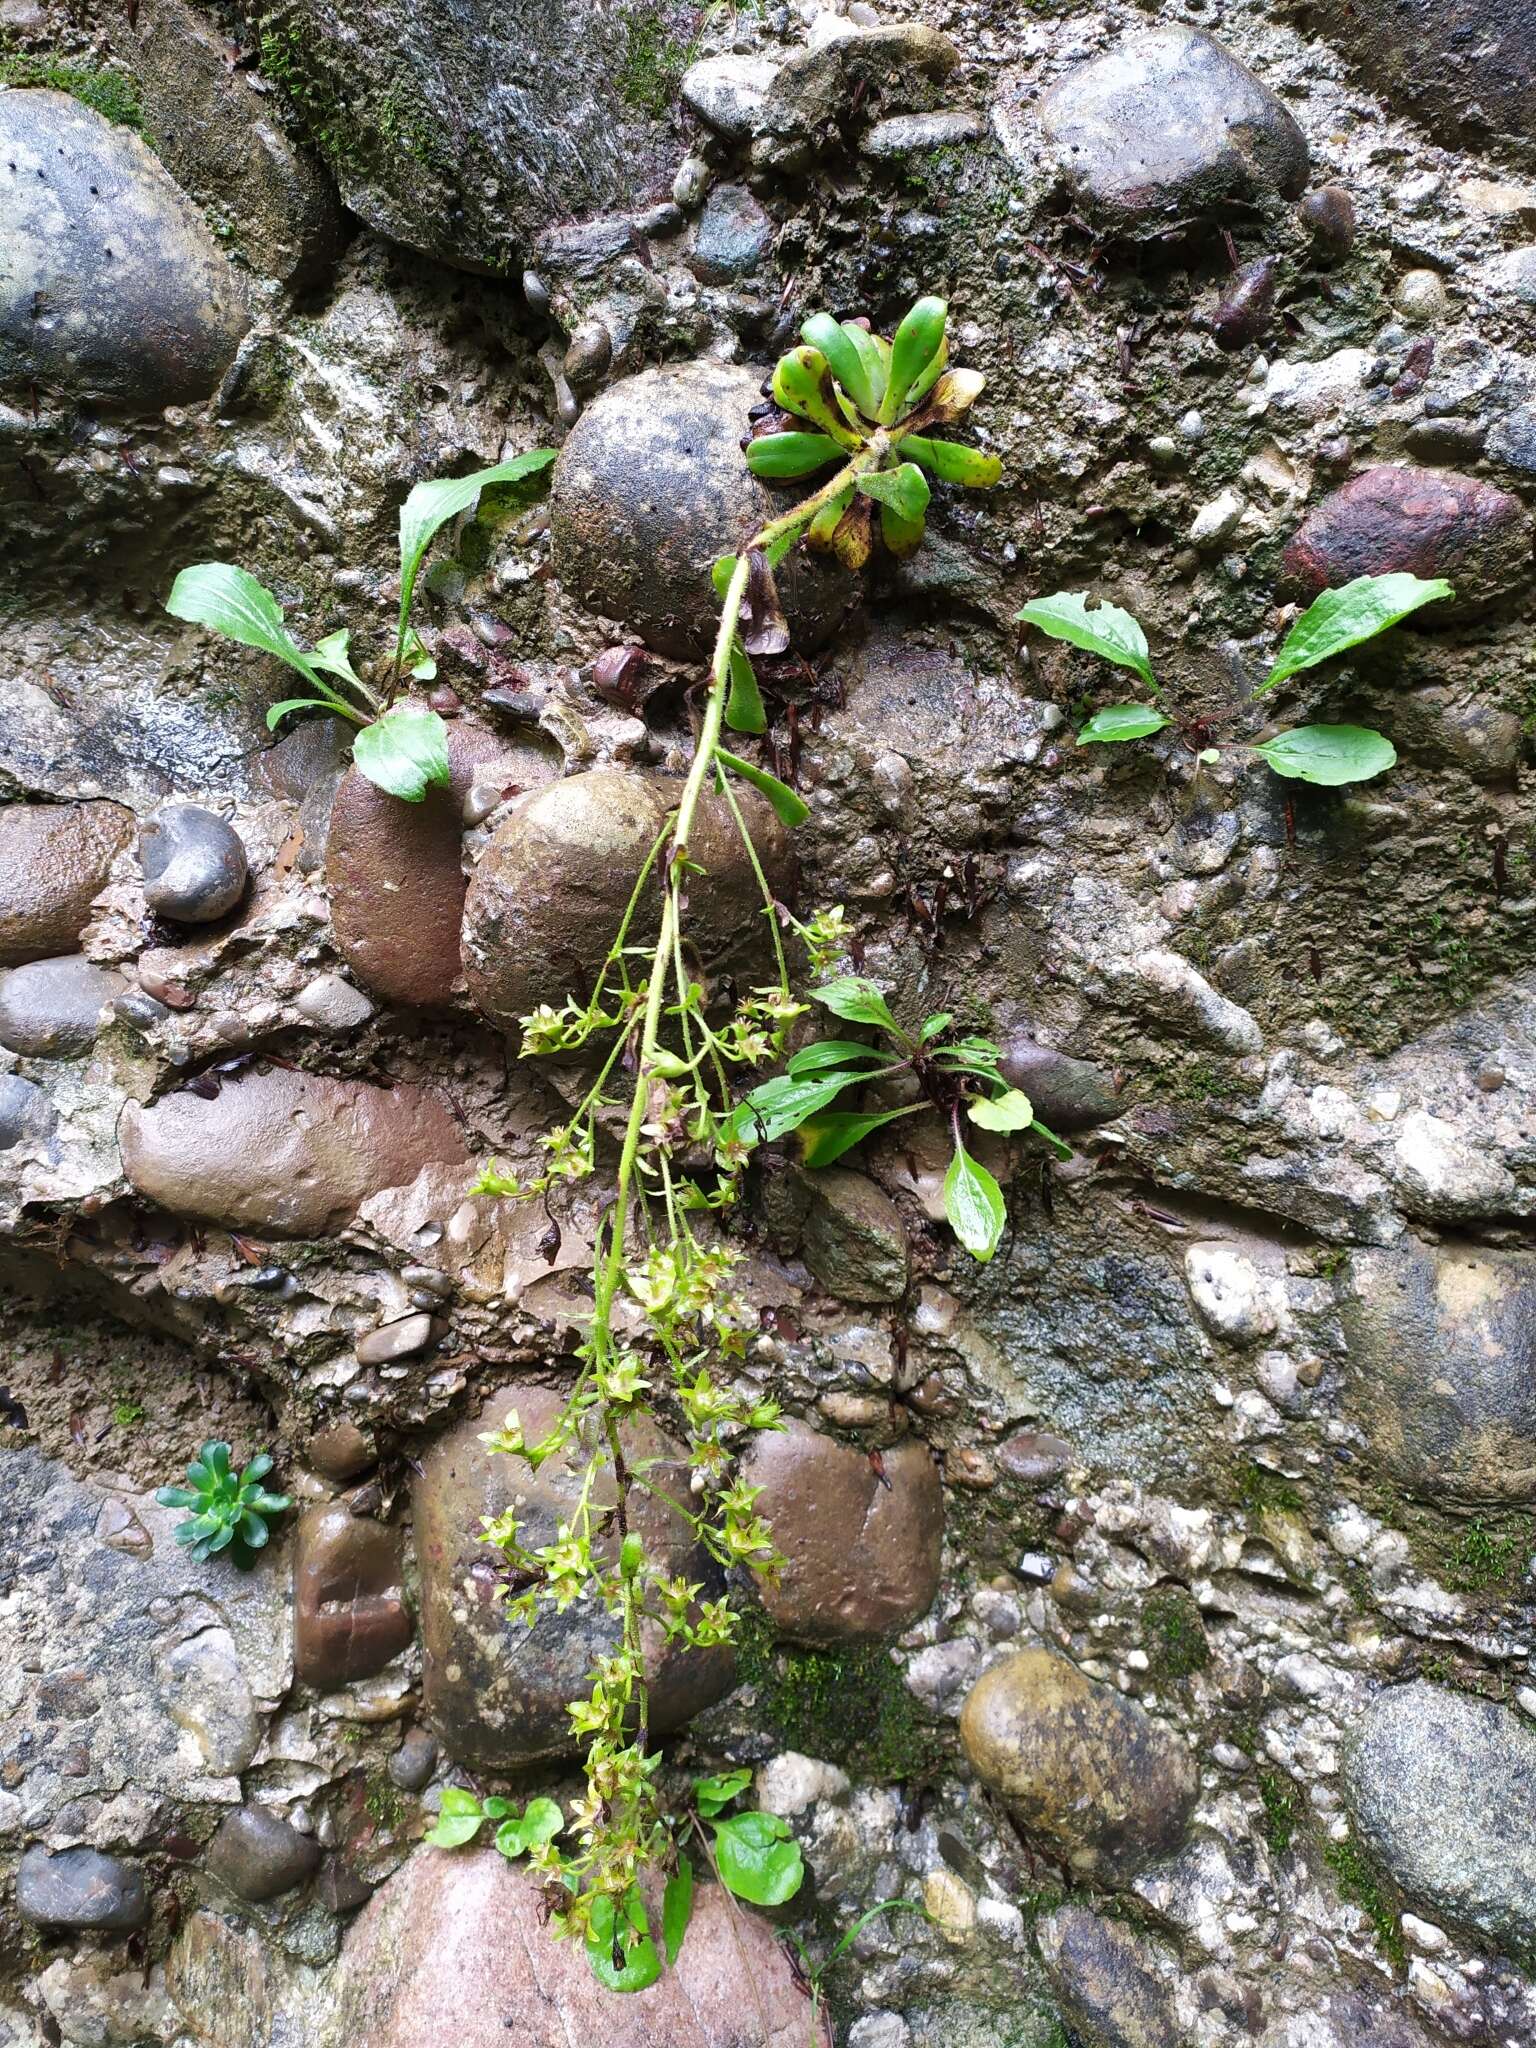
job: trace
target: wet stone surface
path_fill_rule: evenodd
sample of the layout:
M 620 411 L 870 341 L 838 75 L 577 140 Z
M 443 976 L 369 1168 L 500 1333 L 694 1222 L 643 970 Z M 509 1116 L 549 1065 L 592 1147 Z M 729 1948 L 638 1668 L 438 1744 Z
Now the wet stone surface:
M 0 216 L 10 257 L 0 288 L 0 385 L 37 384 L 75 396 L 108 398 L 145 412 L 204 398 L 216 387 L 250 321 L 235 274 L 202 220 L 140 139 L 60 91 L 12 90 L 0 96 Z
M 45 1141 L 54 1125 L 55 1114 L 46 1093 L 33 1083 L 13 1075 L 0 1076 L 0 1151 L 28 1141 Z
M 22 1918 L 39 1927 L 88 1929 L 104 1932 L 132 1931 L 146 1924 L 150 1909 L 143 1870 L 135 1863 L 86 1848 L 66 1849 L 53 1855 L 39 1845 L 24 1852 L 17 1872 L 16 1903 Z
M 1145 1966 L 1135 1937 L 1126 1929 L 1080 1906 L 1071 1905 L 1060 1908 L 1039 1925 L 1042 1958 L 1067 2018 L 1085 2041 L 1102 2044 L 1104 2048 L 1181 2048 L 1182 2034 L 1166 1985 Z
M 702 654 L 713 637 L 715 607 L 710 562 L 793 502 L 753 478 L 741 462 L 739 445 L 759 396 L 761 373 L 730 364 L 690 363 L 648 371 L 611 386 L 587 409 L 564 443 L 552 486 L 552 533 L 556 571 L 565 587 L 593 612 L 623 622 L 659 653 L 681 656 Z M 786 566 L 778 584 L 796 644 L 810 649 L 824 640 L 857 596 L 852 577 L 800 551 Z
M 1531 138 L 1536 128 L 1536 26 L 1524 9 L 1503 7 L 1498 0 L 1307 0 L 1304 12 L 1310 29 L 1343 49 L 1370 84 L 1413 113 L 1440 140 L 1483 148 L 1491 141 L 1522 158 L 1528 168 L 1536 164 Z
M 1480 1505 L 1536 1500 L 1536 1267 L 1526 1254 L 1450 1242 L 1434 1247 L 1409 1240 L 1388 1250 L 1360 1250 L 1352 1257 L 1343 1308 L 1350 1410 L 1363 1427 L 1376 1460 L 1392 1477 L 1422 1498 L 1453 1497 Z
M 1137 234 L 1157 234 L 1209 216 L 1235 201 L 1258 202 L 1275 193 L 1296 199 L 1305 187 L 1309 157 L 1303 132 L 1281 102 L 1232 54 L 1204 33 L 1170 25 L 1141 34 L 1067 75 L 1041 107 L 1041 128 L 1073 195 L 1115 227 Z
M 802 1253 L 812 1272 L 830 1292 L 844 1300 L 869 1303 L 898 1301 L 907 1290 L 909 1267 L 905 1229 L 895 1203 L 869 1178 L 852 1170 L 831 1167 L 804 1177 L 808 1204 L 802 1236 Z
M 1044 1650 L 1026 1650 L 1006 1659 L 982 1676 L 968 1698 L 961 1719 L 961 1740 L 978 1775 L 1005 1798 L 1021 1828 L 1061 1857 L 1076 1876 L 1109 1886 L 1122 1884 L 1154 1858 L 1175 1848 L 1185 1832 L 1198 1787 L 1198 1772 L 1183 1742 L 1122 1695 L 1085 1677 L 1067 1661 Z
M 0 1045 L 26 1057 L 41 1059 L 72 1058 L 89 1052 L 94 1042 L 103 1010 L 128 987 L 124 977 L 77 954 L 34 960 L 0 974 Z
M 427 1163 L 462 1161 L 466 1156 L 459 1130 L 444 1102 L 429 1092 L 404 1084 L 389 1089 L 274 1069 L 226 1080 L 212 1100 L 186 1089 L 146 1106 L 128 1105 L 119 1128 L 124 1168 L 137 1190 L 173 1212 L 282 1236 L 317 1238 L 341 1229 L 369 1194 L 409 1183 Z
M 720 1886 L 701 1882 L 694 1894 L 694 1916 L 678 1967 L 649 1989 L 617 1998 L 598 1986 L 578 1945 L 548 1940 L 539 1888 L 493 1850 L 474 1848 L 455 1855 L 417 1853 L 366 1909 L 349 1933 L 342 1960 L 339 2000 L 320 2039 L 324 2048 L 367 2039 L 398 2048 L 440 2048 L 444 2012 L 452 2010 L 457 2037 L 478 2048 L 506 2039 L 539 2041 L 554 2013 L 564 2040 L 598 2039 L 611 2048 L 831 2048 L 830 2028 L 810 2026 L 809 2009 L 768 1918 L 738 1911 Z
M 273 1812 L 247 1805 L 221 1822 L 207 1856 L 209 1870 L 240 1897 L 252 1901 L 265 1901 L 290 1891 L 310 1875 L 321 1860 L 317 1844 Z
M 133 832 L 133 814 L 117 804 L 46 805 L 17 803 L 0 808 L 0 967 L 67 953 L 76 946 L 90 914 L 91 901 L 106 884 L 113 857 L 128 844 Z
M 507 1031 L 541 1004 L 562 1005 L 569 995 L 585 1002 L 623 915 L 637 875 L 681 789 L 673 779 L 621 769 L 597 769 L 559 781 L 543 792 L 518 802 L 496 829 L 471 878 L 463 924 L 464 967 L 471 997 L 483 1014 Z M 691 887 L 690 935 L 708 972 L 746 971 L 764 944 L 762 897 L 728 809 L 718 797 L 700 803 L 689 854 L 704 871 Z M 793 871 L 789 835 L 757 795 L 743 790 L 738 797 L 765 872 L 778 895 L 788 892 Z M 661 917 L 658 884 L 644 891 L 631 933 L 635 944 L 654 937 Z
M 1516 497 L 1490 484 L 1450 471 L 1388 466 L 1369 469 L 1326 498 L 1311 512 L 1285 550 L 1282 567 L 1289 588 L 1303 601 L 1360 576 L 1408 571 L 1426 578 L 1444 577 L 1455 586 L 1455 600 L 1440 600 L 1425 622 L 1466 615 L 1530 590 L 1532 521 Z
M 798 1642 L 832 1643 L 894 1636 L 928 1611 L 937 1588 L 945 1509 L 939 1475 L 926 1445 L 911 1440 L 882 1452 L 883 1483 L 867 1452 L 792 1421 L 783 1431 L 757 1439 L 744 1466 L 749 1483 L 763 1488 L 759 1504 L 787 1561 L 777 1584 L 762 1582 L 758 1591 L 774 1628 Z
M 711 191 L 704 206 L 692 259 L 695 274 L 706 283 L 724 284 L 749 275 L 757 268 L 770 245 L 774 231 L 772 221 L 744 187 L 721 185 Z
M 412 1641 L 413 1627 L 404 1596 L 401 1546 L 398 1534 L 365 1516 L 354 1515 L 345 1502 L 310 1511 L 300 1525 L 295 1554 L 294 1656 L 296 1677 L 325 1692 L 379 1672 Z
M 249 873 L 246 852 L 238 834 L 226 820 L 200 806 L 181 804 L 168 806 L 140 826 L 139 851 L 144 877 L 146 906 L 155 914 L 176 923 L 199 924 L 219 919 L 234 909 L 244 893 Z
M 451 1003 L 460 977 L 460 930 L 467 886 L 462 864 L 463 805 L 479 768 L 495 763 L 507 744 L 483 726 L 455 719 L 449 726 L 450 787 L 431 789 L 421 803 L 406 806 L 353 769 L 341 779 L 330 814 L 326 862 L 333 927 L 339 951 L 364 987 L 390 1002 L 431 1010 Z M 509 777 L 519 787 L 534 787 L 554 773 L 553 766 L 526 748 Z
M 1112 1077 L 1090 1062 L 1077 1059 L 1022 1036 L 1007 1041 L 999 1064 L 1007 1082 L 1027 1094 L 1037 1117 L 1058 1134 L 1081 1132 L 1114 1119 L 1125 1108 L 1114 1087 Z

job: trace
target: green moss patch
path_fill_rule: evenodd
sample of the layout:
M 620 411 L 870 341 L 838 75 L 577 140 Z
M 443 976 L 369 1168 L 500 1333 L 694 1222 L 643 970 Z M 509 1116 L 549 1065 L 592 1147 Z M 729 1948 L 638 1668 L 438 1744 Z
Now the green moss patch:
M 757 1692 L 754 1720 L 787 1746 L 811 1756 L 854 1768 L 862 1779 L 891 1782 L 931 1776 L 945 1762 L 950 1746 L 945 1733 L 927 1720 L 885 1647 L 877 1644 L 838 1651 L 804 1649 L 778 1643 L 760 1613 L 743 1616 L 737 1648 L 738 1675 Z
M 116 124 L 144 134 L 141 106 L 132 80 L 119 71 L 94 69 L 60 62 L 50 57 L 22 52 L 6 42 L 0 42 L 0 85 L 7 87 L 42 88 L 62 91 Z

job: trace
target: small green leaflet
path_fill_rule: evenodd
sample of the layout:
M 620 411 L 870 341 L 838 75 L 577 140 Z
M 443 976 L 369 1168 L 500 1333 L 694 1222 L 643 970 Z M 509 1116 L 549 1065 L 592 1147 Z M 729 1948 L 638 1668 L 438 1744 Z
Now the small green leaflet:
M 875 417 L 883 389 L 883 376 L 878 375 L 879 359 L 854 339 L 857 331 L 841 325 L 826 313 L 817 313 L 807 319 L 800 330 L 802 340 L 824 356 L 837 381 L 859 409 L 868 417 Z
M 692 1866 L 686 1855 L 680 1854 L 676 1871 L 668 1878 L 663 1898 L 662 1923 L 665 1952 L 668 1965 L 675 1966 L 692 1916 L 694 1884 Z
M 495 1835 L 495 1847 L 510 1860 L 515 1859 L 528 1851 L 553 1839 L 561 1830 L 564 1824 L 563 1812 L 555 1801 L 546 1797 L 532 1799 L 521 1817 L 505 1819 Z M 505 1807 L 506 1802 L 486 1801 L 487 1813 L 494 1803 Z
M 752 734 L 761 733 L 767 729 L 767 720 L 755 673 L 748 656 L 738 637 L 733 641 L 730 653 L 730 677 L 729 692 L 724 712 L 724 723 L 733 730 Z
M 1033 1123 L 1033 1109 L 1028 1096 L 1018 1089 L 1009 1089 L 997 1098 L 978 1098 L 970 1103 L 967 1112 L 970 1121 L 978 1127 L 993 1132 L 1012 1132 L 1028 1128 Z
M 800 1124 L 797 1135 L 802 1165 L 811 1170 L 829 1165 L 875 1130 L 892 1121 L 915 1113 L 925 1105 L 918 1103 L 887 1111 L 869 1114 L 835 1113 L 813 1116 Z
M 397 666 L 403 662 L 407 631 L 417 579 L 424 555 L 439 530 L 450 519 L 473 506 L 485 486 L 517 480 L 540 471 L 556 459 L 556 449 L 537 449 L 463 478 L 434 480 L 417 484 L 405 499 L 399 517 L 400 571 L 400 596 L 396 654 Z
M 812 998 L 846 1021 L 875 1025 L 899 1036 L 899 1030 L 882 993 L 872 982 L 858 977 L 840 976 L 810 991 Z
M 348 629 L 340 629 L 317 640 L 309 658 L 315 667 L 335 674 L 354 687 L 360 689 L 364 687 L 352 668 L 349 652 L 350 635 Z
M 1339 588 L 1323 592 L 1293 625 L 1266 680 L 1253 694 L 1261 696 L 1295 674 L 1375 637 L 1428 603 L 1454 596 L 1453 586 L 1443 579 L 1424 580 L 1406 572 L 1360 577 Z
M 716 760 L 759 791 L 785 826 L 792 828 L 804 822 L 810 815 L 809 807 L 800 796 L 771 774 L 721 747 L 716 747 Z
M 284 627 L 282 611 L 269 591 L 246 571 L 231 564 L 215 562 L 189 566 L 176 575 L 165 609 L 174 617 L 213 629 L 226 637 L 278 657 L 302 675 L 315 689 L 325 690 L 312 659 L 301 650 Z
M 1307 726 L 1283 732 L 1253 748 L 1281 776 L 1324 786 L 1339 786 L 1370 779 L 1392 767 L 1399 758 L 1391 742 L 1374 730 L 1344 724 Z
M 320 698 L 298 697 L 283 700 L 269 708 L 265 718 L 268 730 L 275 730 L 284 717 L 301 710 L 314 709 L 345 717 L 354 724 L 362 725 L 366 722 L 364 716 L 335 696 L 328 694 Z
M 739 1768 L 728 1772 L 695 1780 L 692 1787 L 701 1816 L 712 1819 L 743 1792 L 753 1782 L 751 1768 Z
M 930 487 L 921 469 L 914 463 L 907 462 L 892 470 L 863 473 L 857 480 L 857 488 L 893 511 L 903 523 L 920 522 L 932 497 Z
M 354 744 L 354 760 L 360 772 L 385 791 L 410 802 L 422 802 L 430 786 L 450 784 L 446 726 L 438 714 L 426 706 L 408 702 L 395 706 L 360 731 Z
M 1153 735 L 1172 722 L 1154 707 L 1131 704 L 1109 707 L 1095 714 L 1078 734 L 1076 744 L 1080 746 L 1093 743 L 1112 743 L 1132 740 Z
M 460 1787 L 448 1787 L 443 1790 L 438 1821 L 424 1839 L 429 1845 L 450 1848 L 459 1847 L 475 1838 L 485 1816 L 480 1801 L 472 1792 Z
M 774 1906 L 782 1904 L 797 1894 L 803 1880 L 804 1868 L 801 1852 L 786 1823 L 775 1815 L 751 1811 L 714 1821 L 716 1858 L 723 1883 L 737 1896 L 755 1905 Z
M 1150 664 L 1148 644 L 1141 625 L 1130 613 L 1105 603 L 1090 612 L 1087 607 L 1087 594 L 1062 592 L 1028 603 L 1015 618 L 1139 675 L 1154 691 L 1158 688 Z
M 661 1962 L 649 1933 L 644 1903 L 637 1885 L 625 1895 L 621 1915 L 608 1895 L 599 1895 L 593 1902 L 586 1948 L 590 1967 L 602 1986 L 617 1993 L 640 1992 L 656 1982 L 661 1974 Z
M 901 560 L 916 552 L 922 541 L 926 530 L 925 520 L 921 517 L 914 520 L 904 519 L 888 505 L 882 505 L 880 510 L 881 532 L 884 544 L 894 558 Z
M 1007 1217 L 1001 1191 L 993 1176 L 959 1145 L 946 1175 L 943 1189 L 945 1214 L 962 1246 L 980 1262 L 990 1261 L 998 1247 Z

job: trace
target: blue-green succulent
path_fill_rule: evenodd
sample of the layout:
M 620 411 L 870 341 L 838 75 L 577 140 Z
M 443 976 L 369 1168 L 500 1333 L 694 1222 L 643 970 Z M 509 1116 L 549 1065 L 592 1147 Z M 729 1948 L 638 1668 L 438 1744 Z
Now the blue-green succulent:
M 154 1497 L 163 1506 L 194 1510 L 175 1530 L 176 1542 L 188 1548 L 196 1562 L 227 1550 L 233 1564 L 248 1570 L 270 1538 L 269 1522 L 291 1505 L 290 1497 L 265 1491 L 262 1483 L 274 1464 L 270 1454 L 261 1450 L 239 1474 L 232 1469 L 230 1444 L 210 1439 L 186 1469 L 187 1486 L 161 1487 Z

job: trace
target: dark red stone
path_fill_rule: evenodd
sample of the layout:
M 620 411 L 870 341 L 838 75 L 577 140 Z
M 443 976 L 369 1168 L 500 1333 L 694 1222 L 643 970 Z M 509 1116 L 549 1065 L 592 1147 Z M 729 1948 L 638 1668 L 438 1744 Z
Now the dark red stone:
M 399 1535 L 374 1520 L 353 1516 L 345 1504 L 339 1503 L 307 1513 L 300 1528 L 295 1569 L 295 1673 L 302 1681 L 326 1690 L 377 1673 L 410 1643 L 414 1628 L 403 1594 Z
M 1285 595 L 1305 600 L 1364 575 L 1407 571 L 1426 578 L 1445 577 L 1455 585 L 1456 597 L 1435 606 L 1425 619 L 1428 624 L 1486 609 L 1529 588 L 1532 570 L 1531 520 L 1516 497 L 1491 485 L 1450 470 L 1381 466 L 1363 472 L 1332 493 L 1309 514 L 1285 551 L 1281 568 Z

